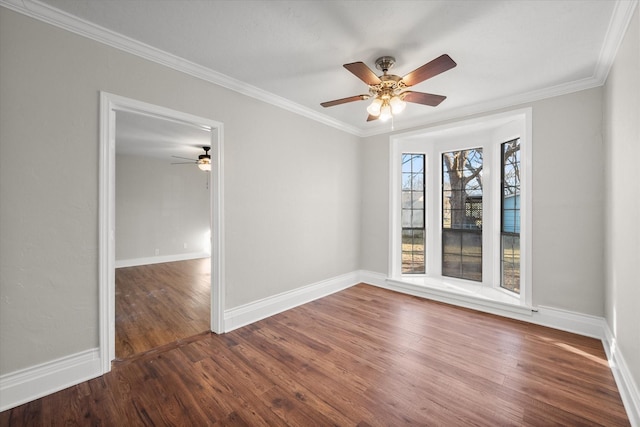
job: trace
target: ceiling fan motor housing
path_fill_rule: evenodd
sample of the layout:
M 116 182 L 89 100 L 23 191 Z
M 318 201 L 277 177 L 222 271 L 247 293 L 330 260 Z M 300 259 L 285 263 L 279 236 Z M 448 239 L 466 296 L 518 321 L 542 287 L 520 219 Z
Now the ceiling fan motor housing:
M 394 57 L 390 56 L 385 56 L 378 58 L 375 63 L 377 69 L 381 70 L 382 71 L 386 74 L 387 71 L 393 67 L 396 61 Z
M 201 160 L 206 159 L 210 159 L 210 157 L 209 153 L 210 147 L 206 146 L 202 147 L 205 152 L 205 154 L 202 154 L 198 156 L 198 159 Z

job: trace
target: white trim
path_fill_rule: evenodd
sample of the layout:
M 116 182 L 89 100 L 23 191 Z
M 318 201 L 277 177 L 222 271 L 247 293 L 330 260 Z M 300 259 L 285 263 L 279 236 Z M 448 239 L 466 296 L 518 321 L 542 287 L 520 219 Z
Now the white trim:
M 594 338 L 602 340 L 604 336 L 604 329 L 605 321 L 603 317 L 589 315 L 562 309 L 544 306 L 537 306 L 530 322 L 538 325 L 547 327 Z
M 359 283 L 359 273 L 356 271 L 298 288 L 233 308 L 225 311 L 225 333 L 306 303 L 326 296 L 345 289 Z
M 225 281 L 223 259 L 224 246 L 223 195 L 223 124 L 213 120 L 104 92 L 100 92 L 100 133 L 99 212 L 99 280 L 100 352 L 103 374 L 111 370 L 111 362 L 115 357 L 115 195 L 115 131 L 116 111 L 124 111 L 153 116 L 160 119 L 176 121 L 198 126 L 205 126 L 211 129 L 212 164 L 210 193 L 211 217 L 211 331 L 218 333 L 223 332 Z
M 137 258 L 120 260 L 115 260 L 115 268 L 119 268 L 164 263 L 198 259 L 207 258 L 211 255 L 206 252 L 194 252 L 190 253 L 179 254 L 159 256 Z
M 533 312 L 532 308 L 515 304 L 511 304 L 470 295 L 466 295 L 452 291 L 427 286 L 423 286 L 396 279 L 388 278 L 383 285 L 376 285 L 383 288 L 407 294 L 454 305 L 511 318 L 516 318 L 528 321 Z M 528 316 L 527 318 L 522 316 Z
M 474 301 L 468 298 L 460 300 L 459 295 L 449 295 L 445 292 L 433 293 L 420 288 L 388 279 L 385 274 L 364 270 L 359 270 L 299 288 L 228 310 L 224 313 L 225 331 L 230 331 L 284 311 L 345 289 L 362 282 L 375 286 L 407 294 L 460 306 L 591 337 L 601 339 L 613 374 L 632 426 L 640 426 L 640 394 L 627 365 L 604 318 L 548 307 L 527 310 L 523 307 L 506 307 L 498 304 L 486 305 L 486 301 Z M 4 411 L 55 392 L 102 375 L 101 349 L 90 349 L 82 352 L 8 374 L 0 376 L 0 411 Z
M 70 14 L 47 4 L 34 0 L 0 0 L 0 4 L 12 10 L 98 42 L 195 77 L 267 103 L 354 135 L 359 135 L 361 131 L 357 127 L 344 123 L 326 115 L 259 88 L 182 58 L 85 20 Z
M 609 72 L 613 64 L 618 51 L 632 18 L 635 9 L 639 0 L 632 0 L 630 1 L 617 1 L 608 26 L 607 32 L 599 57 L 596 69 L 594 73 L 594 79 L 602 85 L 606 82 Z
M 640 391 L 639 386 L 635 382 L 627 364 L 617 344 L 617 341 L 613 335 L 609 326 L 605 321 L 604 330 L 603 344 L 615 380 L 632 427 L 640 427 Z
M 102 362 L 102 373 L 110 372 L 111 362 L 115 357 L 115 321 L 114 317 L 115 307 L 115 291 L 111 292 L 115 287 L 115 113 L 114 106 L 109 96 L 105 93 L 100 93 L 99 151 L 99 264 L 99 330 L 100 358 Z
M 50 394 L 97 377 L 102 374 L 99 348 L 95 348 L 67 356 L 48 362 L 0 376 L 0 412 L 7 410 Z
M 509 108 L 519 108 L 533 102 L 603 86 L 593 78 L 586 78 L 579 80 L 562 84 L 547 88 L 530 92 L 508 96 L 490 101 L 454 108 L 450 110 L 431 111 L 428 115 L 417 117 L 413 119 L 399 121 L 394 123 L 394 132 L 432 125 L 452 120 L 464 120 L 469 117 L 480 114 L 489 114 L 498 110 Z M 366 137 L 389 133 L 389 128 L 385 129 L 375 128 L 370 130 L 362 131 L 359 136 Z
M 17 12 L 115 48 L 243 94 L 357 136 L 364 137 L 388 133 L 388 126 L 382 125 L 367 130 L 348 124 L 286 99 L 215 71 L 84 20 L 36 0 L 0 0 L 0 5 Z M 605 81 L 638 1 L 631 1 L 618 1 L 614 9 L 593 76 L 551 87 L 468 106 L 432 114 L 407 121 L 401 121 L 396 127 L 396 131 L 452 119 L 456 119 L 475 114 L 508 107 L 601 86 Z
M 210 317 L 211 321 L 210 328 L 214 333 L 224 333 L 224 315 L 226 296 L 225 253 L 224 189 L 224 138 L 223 125 L 220 124 L 216 137 L 211 146 L 217 151 L 211 157 L 212 168 L 210 172 L 211 183 L 210 187 L 211 243 L 210 253 L 211 259 L 210 271 L 211 289 L 211 312 Z
M 387 275 L 380 273 L 367 270 L 358 271 L 359 282 L 361 282 L 375 286 L 382 287 L 386 286 Z
M 482 147 L 484 153 L 483 180 L 488 183 L 484 188 L 483 199 L 488 207 L 484 212 L 483 252 L 488 254 L 483 260 L 483 280 L 478 286 L 499 289 L 499 257 L 500 253 L 499 230 L 500 199 L 496 196 L 500 181 L 500 157 L 498 148 L 501 143 L 516 138 L 520 138 L 521 156 L 521 183 L 522 187 L 521 210 L 521 251 L 523 256 L 521 266 L 521 291 L 518 297 L 520 306 L 530 307 L 532 303 L 532 277 L 531 270 L 532 238 L 533 234 L 531 209 L 532 191 L 532 108 L 528 107 L 484 116 L 394 135 L 390 136 L 389 153 L 389 263 L 388 270 L 391 277 L 402 283 L 400 206 L 401 202 L 401 175 L 400 160 L 402 153 L 421 153 L 425 155 L 426 182 L 432 182 L 425 189 L 426 229 L 425 255 L 426 265 L 425 279 L 441 280 L 441 267 L 442 263 L 440 251 L 432 249 L 441 247 L 442 241 L 441 218 L 442 195 L 439 189 L 441 184 L 441 152 L 469 148 L 469 144 Z M 502 299 L 500 294 L 485 292 L 485 297 L 495 296 L 498 304 Z
M 542 306 L 538 307 L 530 307 L 489 300 L 484 298 L 431 287 L 418 285 L 387 277 L 382 273 L 361 270 L 358 274 L 360 281 L 369 284 L 386 289 L 423 298 L 463 307 L 535 324 L 599 339 L 604 339 L 604 318 L 560 309 Z

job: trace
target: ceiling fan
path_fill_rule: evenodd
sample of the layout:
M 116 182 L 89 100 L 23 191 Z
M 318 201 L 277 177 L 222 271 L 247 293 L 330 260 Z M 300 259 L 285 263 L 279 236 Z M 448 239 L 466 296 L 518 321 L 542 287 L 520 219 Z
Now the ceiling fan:
M 209 152 L 210 148 L 209 146 L 203 146 L 202 148 L 205 152 L 205 154 L 198 155 L 198 159 L 191 159 L 183 157 L 177 156 L 170 156 L 172 157 L 185 160 L 189 160 L 189 162 L 184 162 L 172 163 L 172 165 L 179 164 L 197 164 L 198 168 L 204 171 L 211 171 L 211 157 L 208 152 Z
M 457 65 L 446 53 L 418 68 L 403 77 L 387 73 L 395 65 L 395 58 L 390 56 L 384 56 L 377 59 L 375 63 L 377 69 L 382 71 L 384 75 L 378 76 L 363 62 L 345 63 L 344 67 L 369 86 L 369 93 L 321 103 L 322 107 L 329 107 L 355 101 L 373 98 L 373 102 L 366 108 L 369 114 L 367 121 L 378 120 L 385 121 L 404 110 L 407 102 L 415 103 L 432 106 L 438 106 L 447 96 L 411 91 L 406 89 L 455 67 Z

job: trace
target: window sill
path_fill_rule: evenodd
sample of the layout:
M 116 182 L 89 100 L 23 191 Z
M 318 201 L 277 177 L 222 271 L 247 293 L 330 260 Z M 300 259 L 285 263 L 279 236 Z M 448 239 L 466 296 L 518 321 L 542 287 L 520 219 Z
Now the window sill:
M 532 315 L 533 309 L 521 303 L 519 296 L 512 295 L 507 291 L 464 281 L 444 277 L 410 276 L 403 276 L 399 278 L 388 278 L 386 282 L 399 290 L 407 292 L 414 295 L 475 309 L 482 307 L 500 311 L 504 310 L 520 314 Z

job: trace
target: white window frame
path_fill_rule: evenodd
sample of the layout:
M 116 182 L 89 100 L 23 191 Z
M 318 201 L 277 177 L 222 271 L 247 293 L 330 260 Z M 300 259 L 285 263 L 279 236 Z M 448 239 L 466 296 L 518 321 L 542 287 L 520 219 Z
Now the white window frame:
M 485 298 L 492 293 L 502 301 L 507 300 L 514 304 L 531 307 L 532 283 L 531 265 L 532 247 L 531 170 L 532 110 L 528 108 L 394 135 L 390 139 L 389 278 L 396 281 L 411 280 L 412 284 L 420 283 L 425 286 L 440 285 L 444 282 L 463 285 L 468 289 L 476 289 Z M 483 149 L 483 281 L 477 282 L 441 276 L 442 211 L 442 174 L 441 155 L 445 152 L 478 147 Z M 516 294 L 501 287 L 500 242 L 501 217 L 500 212 L 500 189 L 501 169 L 500 144 L 520 137 L 521 169 L 521 222 L 520 239 L 521 249 L 520 294 Z M 402 274 L 401 255 L 401 157 L 403 153 L 425 154 L 425 252 L 426 274 Z M 488 295 L 485 290 L 492 290 Z

